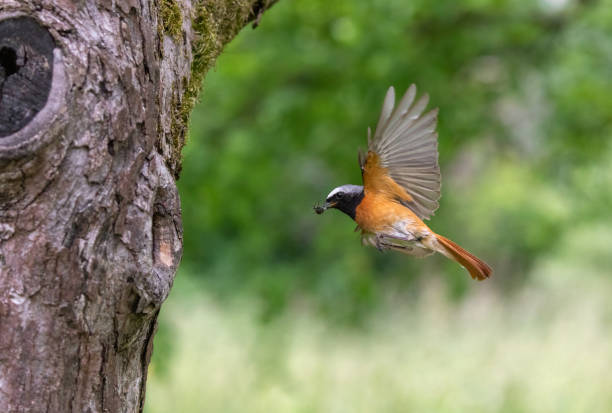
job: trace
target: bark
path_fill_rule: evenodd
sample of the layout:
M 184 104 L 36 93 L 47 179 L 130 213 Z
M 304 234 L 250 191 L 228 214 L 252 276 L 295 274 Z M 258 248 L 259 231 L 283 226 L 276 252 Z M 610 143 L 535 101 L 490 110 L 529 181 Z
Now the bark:
M 180 207 L 175 182 L 180 170 L 180 157 L 188 116 L 199 90 L 200 81 L 224 45 L 247 23 L 258 18 L 274 1 L 247 0 L 2 0 L 0 7 L 0 412 L 141 412 L 158 311 L 169 292 L 181 256 L 182 238 Z

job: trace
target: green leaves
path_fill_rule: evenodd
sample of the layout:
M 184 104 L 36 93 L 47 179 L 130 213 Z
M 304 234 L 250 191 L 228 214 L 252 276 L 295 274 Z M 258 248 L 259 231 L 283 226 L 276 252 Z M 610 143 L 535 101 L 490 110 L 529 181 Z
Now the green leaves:
M 226 49 L 205 81 L 202 102 L 193 113 L 191 135 L 186 149 L 180 185 L 185 223 L 185 265 L 219 294 L 255 293 L 271 304 L 267 311 L 275 314 L 291 296 L 312 295 L 325 313 L 345 320 L 375 304 L 381 287 L 390 283 L 406 289 L 421 274 L 429 278 L 448 273 L 470 288 L 469 278 L 439 257 L 422 261 L 362 248 L 352 222 L 339 214 L 314 215 L 311 207 L 336 185 L 361 182 L 356 149 L 366 145 L 366 127 L 375 125 L 383 95 L 390 84 L 400 92 L 413 82 L 431 95 L 432 107 L 440 106 L 439 145 L 443 181 L 441 207 L 430 223 L 434 230 L 450 237 L 494 266 L 496 280 L 510 279 L 555 250 L 558 240 L 567 236 L 578 222 L 604 220 L 610 210 L 609 199 L 593 188 L 610 188 L 609 171 L 612 133 L 611 29 L 609 16 L 610 2 L 568 3 L 557 8 L 548 8 L 548 2 L 510 1 L 430 1 L 281 1 L 265 14 L 257 30 L 244 30 Z

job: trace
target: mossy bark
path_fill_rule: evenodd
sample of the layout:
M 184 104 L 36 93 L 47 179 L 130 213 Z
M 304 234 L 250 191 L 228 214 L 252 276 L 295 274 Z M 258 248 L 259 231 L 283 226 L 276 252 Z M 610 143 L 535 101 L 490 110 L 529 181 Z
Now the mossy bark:
M 199 93 L 201 81 L 226 43 L 247 23 L 256 19 L 273 1 L 248 0 L 3 0 L 0 10 L 0 232 L 0 412 L 131 412 L 142 411 L 146 378 L 157 314 L 170 289 L 183 250 L 180 205 L 176 188 L 189 115 Z
M 198 98 L 204 76 L 212 66 L 224 47 L 244 26 L 250 22 L 256 27 L 263 12 L 279 0 L 196 0 L 190 1 L 188 6 L 185 1 L 179 6 L 179 0 L 163 0 L 161 9 L 166 18 L 161 27 L 164 33 L 172 35 L 178 32 L 179 25 L 183 28 L 188 27 L 187 32 L 191 34 L 186 40 L 191 51 L 190 60 L 190 75 L 182 79 L 171 102 L 172 112 L 168 131 L 170 140 L 176 150 L 171 156 L 176 176 L 180 173 L 180 153 L 185 141 L 190 114 Z M 182 21 L 176 18 L 178 9 L 182 11 Z

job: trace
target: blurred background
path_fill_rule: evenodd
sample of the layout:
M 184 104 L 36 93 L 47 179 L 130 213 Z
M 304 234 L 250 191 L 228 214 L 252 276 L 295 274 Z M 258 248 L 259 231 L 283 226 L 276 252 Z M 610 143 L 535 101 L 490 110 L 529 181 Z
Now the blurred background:
M 246 29 L 228 46 L 206 78 L 201 102 L 194 112 L 179 185 L 184 219 L 184 257 L 170 297 L 162 309 L 148 379 L 146 413 L 179 412 L 612 412 L 612 1 L 542 0 L 441 0 L 434 2 L 423 0 L 282 0 L 265 14 L 257 30 Z M 400 94 L 412 83 L 431 95 L 431 107 L 439 107 L 439 146 L 443 183 L 440 209 L 428 224 L 488 262 L 494 269 L 493 279 L 477 283 L 457 264 L 437 255 L 422 260 L 362 247 L 352 221 L 336 210 L 317 217 L 311 207 L 337 185 L 361 182 L 356 149 L 366 146 L 366 128 L 375 125 L 386 89 L 393 84 Z

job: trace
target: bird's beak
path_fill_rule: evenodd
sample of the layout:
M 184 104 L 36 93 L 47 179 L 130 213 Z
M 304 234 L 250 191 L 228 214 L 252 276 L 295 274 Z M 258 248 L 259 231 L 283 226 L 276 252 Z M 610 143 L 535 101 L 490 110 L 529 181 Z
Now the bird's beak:
M 327 209 L 332 208 L 338 203 L 334 202 L 327 202 L 327 200 L 323 206 L 318 205 L 318 204 L 314 206 L 314 210 L 317 214 L 321 214 L 325 212 Z

